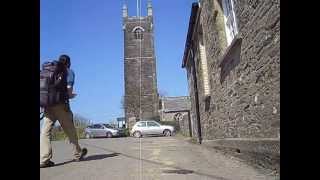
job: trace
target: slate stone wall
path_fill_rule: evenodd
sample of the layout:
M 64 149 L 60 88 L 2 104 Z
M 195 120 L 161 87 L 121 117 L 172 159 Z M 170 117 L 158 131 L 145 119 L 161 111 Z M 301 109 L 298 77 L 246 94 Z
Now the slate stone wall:
M 199 21 L 202 27 L 207 56 L 209 76 L 211 88 L 209 106 L 203 91 L 203 79 L 201 79 L 202 70 L 199 66 L 196 68 L 198 84 L 201 126 L 202 135 L 203 139 L 236 138 L 279 138 L 280 124 L 280 0 L 234 0 L 235 13 L 238 30 L 238 36 L 241 40 L 239 62 L 225 65 L 229 70 L 225 78 L 221 81 L 221 63 L 227 50 L 221 1 L 217 0 L 202 0 Z M 190 63 L 187 68 L 192 108 L 191 106 L 193 135 L 197 136 L 195 103 L 194 88 L 191 72 Z

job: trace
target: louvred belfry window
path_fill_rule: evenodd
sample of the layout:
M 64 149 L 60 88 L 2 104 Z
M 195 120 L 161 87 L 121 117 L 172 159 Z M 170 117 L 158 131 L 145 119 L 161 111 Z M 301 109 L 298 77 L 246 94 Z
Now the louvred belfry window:
M 134 31 L 135 37 L 135 39 L 141 39 L 139 40 L 143 39 L 143 33 L 142 29 L 138 28 Z

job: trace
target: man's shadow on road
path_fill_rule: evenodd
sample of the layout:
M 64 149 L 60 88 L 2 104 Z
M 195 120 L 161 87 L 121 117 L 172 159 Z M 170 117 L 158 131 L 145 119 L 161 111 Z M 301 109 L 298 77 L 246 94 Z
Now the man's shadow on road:
M 103 154 L 93 155 L 85 157 L 82 161 L 86 161 L 99 160 L 111 157 L 113 157 L 117 156 L 121 153 L 112 153 L 110 154 Z M 55 166 L 59 166 L 64 165 L 69 163 L 74 162 L 74 160 L 70 160 L 65 162 L 55 164 Z
M 85 157 L 82 161 L 85 161 L 98 160 L 106 158 L 118 156 L 120 153 L 113 153 L 109 154 L 105 154 L 93 155 Z

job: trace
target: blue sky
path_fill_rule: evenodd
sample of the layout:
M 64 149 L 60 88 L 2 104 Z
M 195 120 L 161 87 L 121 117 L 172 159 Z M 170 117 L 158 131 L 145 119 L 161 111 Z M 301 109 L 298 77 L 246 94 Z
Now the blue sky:
M 41 64 L 45 61 L 57 59 L 59 55 L 64 53 L 70 55 L 72 63 L 72 68 L 76 74 L 75 90 L 78 96 L 70 102 L 73 112 L 81 115 L 96 123 L 101 122 L 107 122 L 117 117 L 121 117 L 124 113 L 121 107 L 121 99 L 124 94 L 123 36 L 122 25 L 122 6 L 125 1 L 128 4 L 129 16 L 136 16 L 136 0 L 41 0 L 40 19 L 40 60 Z M 191 4 L 196 0 L 152 0 L 153 7 L 155 34 L 155 49 L 157 64 L 157 69 L 158 91 L 165 92 L 167 96 L 181 96 L 188 95 L 188 89 L 186 73 L 181 67 L 182 60 L 191 8 Z M 147 0 L 142 0 L 142 15 L 146 15 L 146 6 Z

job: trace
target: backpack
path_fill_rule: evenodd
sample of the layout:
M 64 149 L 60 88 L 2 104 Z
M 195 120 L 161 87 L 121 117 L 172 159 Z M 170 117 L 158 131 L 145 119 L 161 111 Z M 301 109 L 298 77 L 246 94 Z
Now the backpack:
M 57 61 L 53 61 L 51 62 L 47 62 L 43 63 L 42 68 L 42 70 L 40 70 L 40 107 L 44 108 L 50 106 L 61 103 L 65 103 L 68 101 L 67 84 L 67 70 L 63 64 L 61 62 Z

